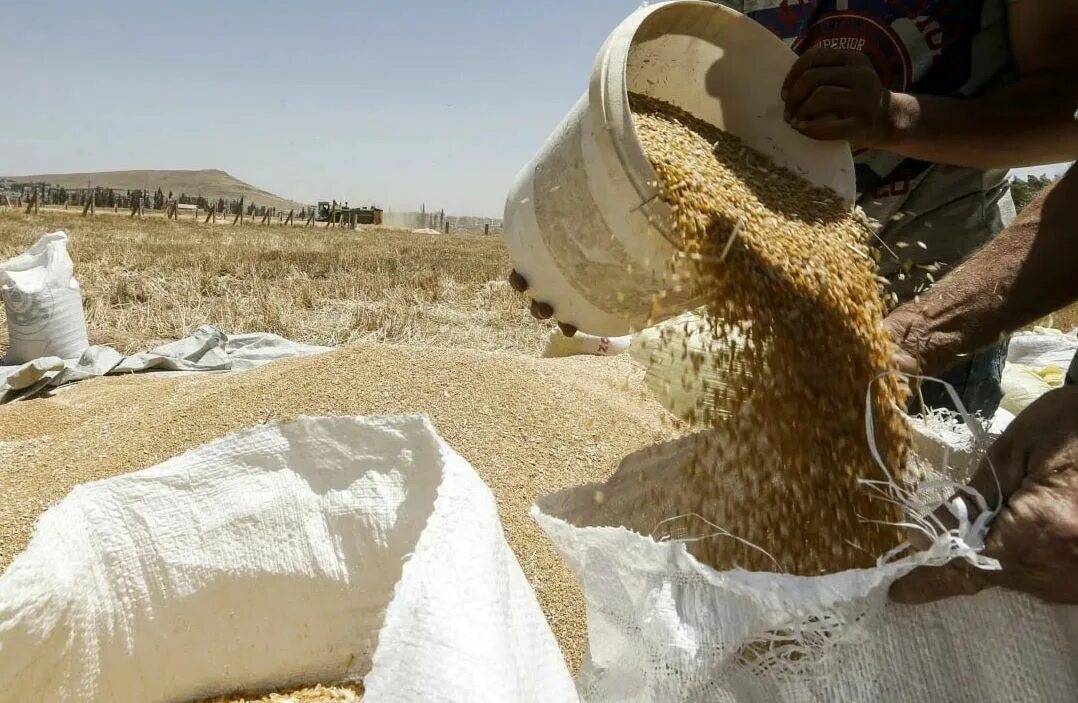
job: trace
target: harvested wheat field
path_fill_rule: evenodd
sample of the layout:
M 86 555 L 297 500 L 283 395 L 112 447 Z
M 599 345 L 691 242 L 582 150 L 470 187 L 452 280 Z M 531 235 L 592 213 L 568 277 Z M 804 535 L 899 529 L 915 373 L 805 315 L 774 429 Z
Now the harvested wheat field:
M 502 237 L 462 234 L 434 237 L 384 227 L 353 231 L 310 227 L 208 225 L 150 217 L 139 220 L 107 215 L 84 219 L 73 212 L 52 211 L 33 218 L 12 211 L 0 212 L 0 261 L 23 251 L 46 232 L 67 231 L 76 275 L 83 290 L 91 344 L 109 344 L 124 352 L 140 351 L 184 336 L 205 323 L 228 332 L 271 332 L 299 342 L 329 347 L 364 340 L 539 354 L 551 325 L 535 322 L 504 280 L 511 267 Z M 6 344 L 6 323 L 0 309 L 0 351 Z
M 357 344 L 323 356 L 280 362 L 243 374 L 170 377 L 133 376 L 86 381 L 49 398 L 0 407 L 0 536 L 0 570 L 27 546 L 37 516 L 79 484 L 143 469 L 232 432 L 263 423 L 304 416 L 426 413 L 453 448 L 472 464 L 494 493 L 507 536 L 571 665 L 578 666 L 586 638 L 583 600 L 574 579 L 527 512 L 538 497 L 572 486 L 607 479 L 627 454 L 677 434 L 666 412 L 648 396 L 641 381 L 643 371 L 629 360 L 589 358 L 538 360 L 515 355 L 439 348 L 422 349 L 378 344 Z

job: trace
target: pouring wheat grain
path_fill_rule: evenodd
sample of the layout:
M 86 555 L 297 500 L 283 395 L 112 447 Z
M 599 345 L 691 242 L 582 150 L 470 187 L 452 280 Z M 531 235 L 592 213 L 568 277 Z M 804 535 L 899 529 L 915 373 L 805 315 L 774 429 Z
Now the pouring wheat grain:
M 874 382 L 872 409 L 879 454 L 901 482 L 910 442 L 902 411 L 906 390 L 895 378 L 875 379 L 888 370 L 889 344 L 881 325 L 885 312 L 882 287 L 866 242 L 870 230 L 834 193 L 814 186 L 746 146 L 740 140 L 672 106 L 646 97 L 632 96 L 637 133 L 659 178 L 660 196 L 674 210 L 676 239 L 690 259 L 691 284 L 705 297 L 715 336 L 743 349 L 737 364 L 722 356 L 709 361 L 730 378 L 707 407 L 732 410 L 732 418 L 711 410 L 694 419 L 714 430 L 684 471 L 681 485 L 660 490 L 677 493 L 671 501 L 757 548 L 734 539 L 707 539 L 694 546 L 696 555 L 716 568 L 743 568 L 811 575 L 869 566 L 901 542 L 901 509 L 859 481 L 885 478 L 874 463 L 866 436 L 865 394 Z

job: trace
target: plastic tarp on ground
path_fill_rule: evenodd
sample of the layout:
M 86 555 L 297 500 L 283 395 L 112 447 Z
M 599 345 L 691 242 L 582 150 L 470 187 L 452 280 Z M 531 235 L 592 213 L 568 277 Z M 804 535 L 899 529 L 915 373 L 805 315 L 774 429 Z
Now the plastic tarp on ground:
M 237 371 L 248 370 L 278 359 L 325 353 L 332 349 L 296 343 L 268 333 L 228 335 L 211 326 L 203 326 L 186 338 L 157 347 L 150 351 L 126 356 L 109 346 L 96 346 L 86 349 L 78 359 L 65 360 L 58 357 L 46 357 L 16 366 L 0 366 L 0 404 L 32 397 L 46 390 L 94 377 L 149 372 L 184 372 Z
M 647 504 L 649 481 L 675 481 L 696 440 L 692 437 L 629 457 L 609 483 L 569 490 L 542 500 L 532 512 L 581 581 L 586 597 L 590 650 L 577 680 L 580 697 L 589 703 L 676 701 L 763 703 L 852 701 L 877 703 L 1008 702 L 1070 703 L 1078 699 L 1078 608 L 1047 605 L 1026 596 L 996 590 L 926 606 L 898 606 L 887 599 L 890 584 L 919 565 L 939 565 L 960 557 L 975 561 L 984 534 L 971 526 L 940 539 L 931 551 L 869 569 L 815 578 L 737 571 L 720 573 L 702 565 L 689 554 L 690 542 L 652 539 L 663 521 L 680 514 L 676 506 Z M 688 537 L 721 538 L 706 524 Z M 629 517 L 631 529 L 612 527 Z M 977 448 L 967 446 L 960 452 L 967 455 Z
M 425 418 L 305 419 L 281 426 L 264 426 L 218 441 L 143 472 L 80 487 L 41 518 L 31 543 L 0 578 L 0 698 L 21 703 L 148 703 L 195 700 L 216 695 L 364 678 L 367 701 L 576 701 L 569 672 L 533 592 L 504 537 L 493 496 L 469 464 L 442 441 Z

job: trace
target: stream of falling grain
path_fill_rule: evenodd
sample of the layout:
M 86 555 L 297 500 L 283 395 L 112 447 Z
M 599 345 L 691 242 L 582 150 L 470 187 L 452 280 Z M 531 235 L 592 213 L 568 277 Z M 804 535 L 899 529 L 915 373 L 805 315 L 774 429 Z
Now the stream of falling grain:
M 730 538 L 708 538 L 693 547 L 697 557 L 715 567 L 786 572 L 808 576 L 870 566 L 903 540 L 899 529 L 888 524 L 901 520 L 901 509 L 859 483 L 859 479 L 884 479 L 870 453 L 866 432 L 866 390 L 888 368 L 890 348 L 882 323 L 886 309 L 874 257 L 866 245 L 869 229 L 832 191 L 817 188 L 726 133 L 670 105 L 642 96 L 631 96 L 638 134 L 659 177 L 660 196 L 674 210 L 675 236 L 689 265 L 684 284 L 696 286 L 705 299 L 716 336 L 743 350 L 737 364 L 718 356 L 712 361 L 727 378 L 707 417 L 693 418 L 712 429 L 709 440 L 685 468 L 681 485 L 656 489 L 680 493 L 673 501 L 759 549 Z M 875 383 L 872 406 L 877 444 L 884 461 L 902 481 L 910 440 L 902 411 L 907 399 L 904 384 L 889 376 Z

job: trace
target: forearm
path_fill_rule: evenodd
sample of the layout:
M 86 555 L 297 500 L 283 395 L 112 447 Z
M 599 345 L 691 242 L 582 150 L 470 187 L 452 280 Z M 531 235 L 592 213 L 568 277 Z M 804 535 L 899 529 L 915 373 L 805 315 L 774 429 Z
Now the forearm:
M 1021 78 L 1015 83 L 980 97 L 970 99 L 897 94 L 892 95 L 892 134 L 885 149 L 910 158 L 937 163 L 983 169 L 1008 168 L 1072 160 L 1078 152 L 1078 125 L 1074 120 L 1074 109 L 1078 101 L 1078 78 L 1073 70 L 1046 72 Z
M 959 356 L 976 351 L 993 343 L 1003 336 L 1064 307 L 1078 298 L 1078 234 L 1073 227 L 1078 218 L 1078 169 L 1073 169 L 1063 180 L 1037 198 L 1012 225 L 917 301 L 897 310 L 894 316 L 910 321 L 901 345 L 920 362 L 923 372 L 930 375 L 943 370 Z

